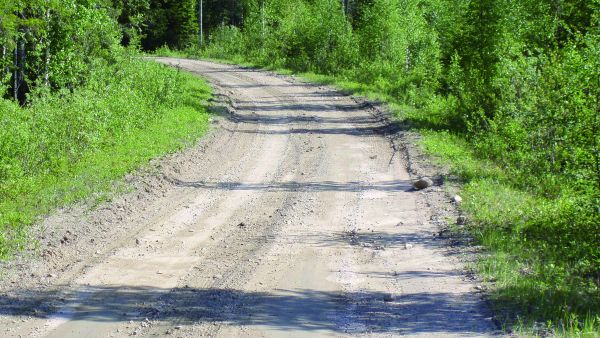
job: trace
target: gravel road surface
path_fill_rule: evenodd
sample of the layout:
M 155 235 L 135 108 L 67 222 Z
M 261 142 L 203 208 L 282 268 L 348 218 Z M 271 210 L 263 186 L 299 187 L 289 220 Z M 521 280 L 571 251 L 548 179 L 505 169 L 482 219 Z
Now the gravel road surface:
M 131 190 L 95 208 L 83 205 L 62 210 L 47 218 L 35 233 L 39 240 L 38 257 L 23 257 L 4 265 L 0 293 L 0 336 L 97 337 L 154 336 L 192 337 L 205 336 L 230 337 L 381 336 L 464 337 L 496 335 L 496 329 L 485 306 L 455 257 L 451 257 L 432 217 L 441 206 L 426 202 L 425 193 L 411 189 L 415 177 L 407 172 L 407 160 L 389 140 L 394 131 L 369 106 L 328 88 L 265 72 L 209 62 L 158 57 L 157 61 L 187 70 L 208 79 L 218 93 L 211 132 L 195 146 L 153 163 L 154 172 L 127 177 Z

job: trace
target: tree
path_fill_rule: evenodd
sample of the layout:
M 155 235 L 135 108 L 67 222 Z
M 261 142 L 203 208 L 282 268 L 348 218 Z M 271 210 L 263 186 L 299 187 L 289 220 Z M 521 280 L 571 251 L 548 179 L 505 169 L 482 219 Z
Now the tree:
M 142 43 L 145 50 L 152 50 L 167 44 L 170 48 L 183 48 L 191 46 L 197 39 L 199 28 L 197 18 L 197 8 L 195 0 L 151 0 L 149 9 L 146 16 L 145 26 L 143 32 L 144 37 Z
M 150 0 L 112 0 L 112 6 L 115 13 L 114 15 L 117 19 L 122 29 L 123 38 L 121 43 L 126 46 L 132 42 L 137 43 L 136 41 L 142 38 L 142 32 L 144 28 L 144 23 L 145 17 L 150 9 Z

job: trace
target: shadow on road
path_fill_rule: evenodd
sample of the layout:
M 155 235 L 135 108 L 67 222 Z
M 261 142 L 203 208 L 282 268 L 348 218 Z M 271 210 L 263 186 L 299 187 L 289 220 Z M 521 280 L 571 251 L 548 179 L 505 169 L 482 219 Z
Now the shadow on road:
M 332 181 L 314 182 L 299 182 L 295 181 L 285 182 L 259 183 L 229 182 L 182 181 L 182 180 L 171 178 L 170 180 L 175 186 L 182 187 L 189 187 L 205 189 L 240 190 L 258 190 L 268 192 L 278 192 L 282 191 L 297 192 L 312 192 L 327 191 L 350 192 L 356 192 L 372 190 L 394 192 L 403 191 L 405 192 L 413 190 L 411 182 L 406 180 L 388 181 L 372 183 L 358 182 L 336 182 Z
M 381 127 L 349 128 L 291 128 L 287 130 L 264 130 L 242 129 L 237 129 L 233 130 L 225 128 L 224 129 L 233 133 L 257 134 L 270 135 L 282 135 L 299 134 L 332 135 L 345 135 L 362 137 L 394 135 L 397 131 L 397 129 L 393 129 L 388 126 L 383 126 Z
M 361 116 L 344 118 L 325 117 L 309 115 L 304 116 L 298 115 L 292 115 L 288 116 L 284 115 L 264 115 L 254 114 L 250 115 L 233 113 L 229 115 L 229 119 L 235 122 L 242 123 L 268 125 L 278 125 L 296 123 L 309 123 L 314 124 L 318 123 L 331 124 L 346 124 L 350 125 L 363 124 L 370 124 L 372 125 L 376 123 L 372 117 L 365 117 Z
M 326 104 L 322 103 L 320 104 L 301 102 L 303 103 L 266 104 L 253 102 L 248 104 L 241 104 L 236 106 L 237 109 L 249 111 L 256 111 L 267 112 L 272 111 L 281 112 L 285 111 L 302 112 L 325 112 L 333 110 L 352 111 L 360 111 L 365 109 L 365 106 L 357 104 L 346 104 L 332 103 Z
M 102 322 L 122 322 L 134 319 L 152 318 L 165 322 L 177 321 L 178 325 L 188 323 L 219 322 L 233 325 L 266 326 L 281 330 L 299 330 L 303 331 L 326 330 L 334 332 L 391 332 L 403 334 L 439 334 L 450 333 L 464 335 L 483 333 L 486 325 L 479 325 L 484 320 L 474 310 L 473 301 L 456 294 L 437 292 L 401 295 L 390 300 L 388 294 L 373 292 L 338 293 L 304 289 L 296 290 L 278 290 L 274 293 L 260 292 L 246 292 L 228 289 L 208 289 L 180 288 L 169 290 L 139 287 L 140 288 L 116 287 L 87 287 L 60 296 L 67 303 L 78 303 L 84 299 L 73 316 L 67 315 L 68 311 L 54 313 L 50 310 L 39 306 L 37 299 L 57 298 L 52 295 L 34 295 L 23 293 L 11 296 L 0 296 L 0 315 L 24 315 L 42 318 L 50 317 Z

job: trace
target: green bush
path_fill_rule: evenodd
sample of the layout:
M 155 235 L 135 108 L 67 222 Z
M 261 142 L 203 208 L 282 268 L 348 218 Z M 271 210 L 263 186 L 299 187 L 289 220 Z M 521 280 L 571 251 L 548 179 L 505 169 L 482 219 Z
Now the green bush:
M 206 127 L 206 115 L 200 101 L 207 98 L 208 88 L 200 80 L 153 62 L 139 60 L 137 57 L 121 56 L 117 64 L 110 66 L 104 61 L 97 60 L 85 85 L 73 91 L 60 91 L 54 94 L 40 91 L 32 94 L 30 103 L 23 108 L 8 100 L 0 100 L 0 121 L 4 127 L 0 129 L 0 258 L 8 256 L 26 242 L 27 225 L 54 207 L 73 202 L 99 190 L 107 189 L 113 181 L 151 158 L 175 149 L 184 142 L 199 136 Z M 158 132 L 148 133 L 157 124 L 169 124 Z M 104 159 L 106 163 L 98 163 L 98 159 Z M 179 125 L 187 120 L 187 125 Z
M 232 55 L 239 55 L 242 51 L 243 41 L 243 37 L 238 27 L 221 25 L 212 32 L 209 39 L 209 44 L 204 52 L 211 57 L 216 58 L 225 58 Z
M 259 65 L 328 75 L 332 77 L 310 75 L 313 79 L 340 84 L 345 88 L 390 101 L 406 124 L 421 131 L 428 151 L 445 159 L 465 185 L 465 209 L 472 214 L 471 233 L 492 252 L 483 269 L 491 276 L 503 277 L 502 283 L 493 295 L 498 304 L 507 304 L 507 323 L 542 321 L 554 329 L 577 333 L 578 322 L 598 331 L 596 318 L 600 280 L 600 24 L 600 0 L 542 1 L 475 0 L 461 2 L 446 0 L 385 0 L 351 1 L 349 9 L 343 8 L 340 1 L 271 1 L 249 1 L 245 23 L 240 30 L 229 28 L 207 48 L 208 55 L 249 61 Z

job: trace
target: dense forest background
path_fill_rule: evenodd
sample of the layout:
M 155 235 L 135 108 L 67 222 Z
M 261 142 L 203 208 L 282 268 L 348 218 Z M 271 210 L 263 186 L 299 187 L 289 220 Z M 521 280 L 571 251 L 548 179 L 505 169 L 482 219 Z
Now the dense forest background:
M 200 39 L 200 0 L 13 0 L 0 3 L 0 89 L 5 99 L 0 102 L 3 127 L 0 131 L 0 179 L 9 182 L 41 172 L 58 170 L 85 151 L 154 116 L 152 104 L 133 116 L 107 113 L 118 106 L 71 117 L 72 125 L 48 131 L 47 123 L 54 121 L 43 107 L 74 94 L 127 86 L 155 94 L 157 106 L 174 98 L 168 75 L 155 75 L 156 82 L 143 83 L 144 73 L 163 71 L 135 60 L 139 49 L 150 52 L 164 46 L 196 56 L 241 60 L 258 65 L 321 74 L 358 91 L 373 93 L 391 104 L 407 126 L 420 130 L 431 148 L 437 148 L 451 162 L 464 185 L 465 209 L 470 212 L 470 231 L 497 259 L 484 260 L 480 269 L 498 284 L 492 296 L 502 314 L 575 330 L 600 312 L 600 0 L 466 0 L 204 0 L 202 17 L 204 38 Z M 3 195 L 14 195 L 14 185 L 4 185 Z

